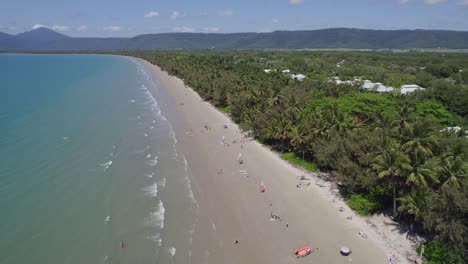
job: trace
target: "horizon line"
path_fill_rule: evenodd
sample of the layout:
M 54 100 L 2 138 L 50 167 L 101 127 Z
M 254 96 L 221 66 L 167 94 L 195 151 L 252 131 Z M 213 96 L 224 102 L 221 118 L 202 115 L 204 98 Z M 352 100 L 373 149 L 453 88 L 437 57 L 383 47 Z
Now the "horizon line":
M 152 33 L 145 33 L 132 36 L 124 37 L 92 37 L 82 36 L 78 37 L 70 36 L 66 34 L 59 31 L 54 30 L 48 27 L 40 27 L 15 34 L 11 34 L 0 31 L 2 33 L 11 36 L 17 36 L 22 34 L 44 29 L 48 30 L 67 37 L 74 38 L 132 38 L 140 36 L 148 35 L 169 34 L 217 34 L 221 35 L 236 34 L 268 34 L 276 32 L 293 32 L 316 31 L 328 30 L 339 29 L 358 30 L 381 31 L 434 31 L 457 32 L 468 32 L 468 31 L 459 30 L 441 29 L 424 29 L 420 28 L 412 29 L 374 29 L 366 28 L 344 27 L 334 27 L 315 29 L 282 30 L 278 30 L 261 32 L 253 32 L 255 31 L 247 32 L 202 32 L 204 31 L 196 32 L 173 32 L 175 31 Z

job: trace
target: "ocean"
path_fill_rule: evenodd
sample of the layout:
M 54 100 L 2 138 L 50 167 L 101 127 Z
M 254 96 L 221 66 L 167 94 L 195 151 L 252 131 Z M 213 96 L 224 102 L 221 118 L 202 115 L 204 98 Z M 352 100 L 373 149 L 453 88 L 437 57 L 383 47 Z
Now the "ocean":
M 180 152 L 173 126 L 160 108 L 166 98 L 158 80 L 140 61 L 120 56 L 92 55 L 38 55 L 2 54 L 0 58 L 0 204 L 1 211 L 0 232 L 0 263 L 190 263 L 192 238 L 197 211 L 197 205 L 190 188 L 190 173 L 184 155 Z M 125 247 L 121 248 L 121 240 Z

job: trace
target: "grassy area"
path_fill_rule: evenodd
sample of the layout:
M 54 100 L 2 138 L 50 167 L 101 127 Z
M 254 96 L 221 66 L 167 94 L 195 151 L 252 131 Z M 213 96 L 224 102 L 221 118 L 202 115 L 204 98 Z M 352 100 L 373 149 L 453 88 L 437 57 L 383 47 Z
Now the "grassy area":
M 222 112 L 228 114 L 230 113 L 230 106 L 227 106 L 223 108 L 217 108 Z
M 350 208 L 357 212 L 358 214 L 363 215 L 368 215 L 373 213 L 377 211 L 380 207 L 379 203 L 359 194 L 351 195 L 351 199 L 347 202 Z
M 308 161 L 306 161 L 295 155 L 295 153 L 289 152 L 287 153 L 283 153 L 281 156 L 281 158 L 288 161 L 293 164 L 300 166 L 312 172 L 319 172 L 319 170 L 316 164 L 312 162 Z

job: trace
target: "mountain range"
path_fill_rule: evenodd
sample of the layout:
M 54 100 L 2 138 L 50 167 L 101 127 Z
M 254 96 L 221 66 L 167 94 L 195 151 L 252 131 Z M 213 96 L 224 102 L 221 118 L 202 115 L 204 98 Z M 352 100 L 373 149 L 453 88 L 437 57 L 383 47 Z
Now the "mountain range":
M 67 36 L 46 28 L 39 28 L 15 35 L 8 34 L 0 32 L 0 51 L 9 52 L 31 51 L 44 52 L 99 51 L 134 50 L 203 49 L 305 49 L 332 48 L 367 49 L 432 49 L 436 48 L 453 49 L 468 49 L 468 32 L 462 31 L 434 30 L 378 30 L 343 28 L 334 28 L 317 30 L 297 31 L 277 31 L 266 33 L 165 33 L 140 35 L 130 38 L 81 38 Z

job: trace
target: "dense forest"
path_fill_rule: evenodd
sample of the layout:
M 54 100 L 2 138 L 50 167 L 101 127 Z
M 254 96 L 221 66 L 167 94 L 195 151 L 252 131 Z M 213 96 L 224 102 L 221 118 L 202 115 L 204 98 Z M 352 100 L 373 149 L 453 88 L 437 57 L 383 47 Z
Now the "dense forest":
M 259 141 L 282 153 L 287 153 L 286 157 L 317 166 L 322 172 L 327 172 L 340 187 L 350 206 L 359 213 L 388 212 L 404 224 L 413 223 L 419 233 L 427 238 L 426 256 L 430 263 L 468 263 L 468 135 L 463 128 L 468 128 L 468 55 L 454 54 L 351 52 L 283 51 L 255 51 L 197 52 L 179 51 L 165 52 L 129 52 L 124 54 L 144 58 L 183 80 L 197 91 L 201 97 L 230 115 L 232 119 Z M 336 84 L 331 77 L 338 77 L 342 80 L 367 79 L 395 87 L 405 84 L 418 84 L 426 89 L 403 95 L 397 91 L 387 94 L 361 90 L 361 81 Z M 307 77 L 302 80 L 291 78 L 291 74 L 302 74 Z

